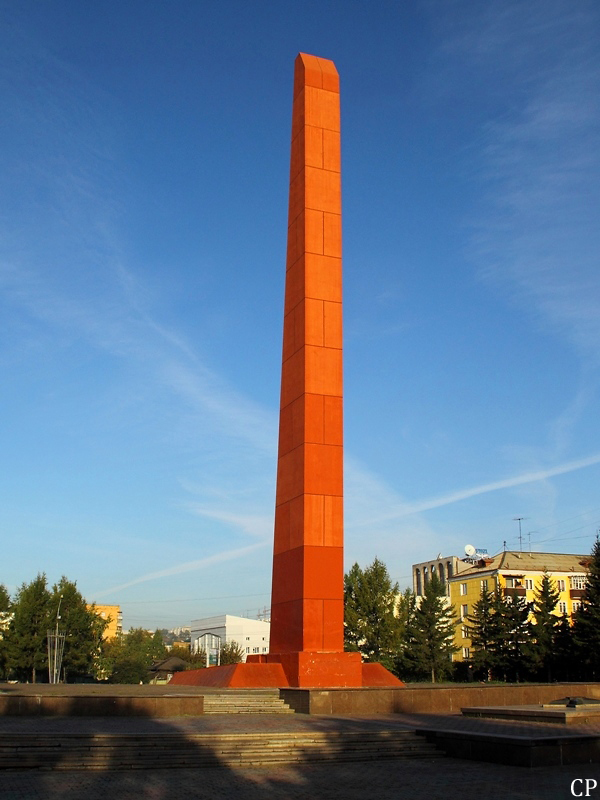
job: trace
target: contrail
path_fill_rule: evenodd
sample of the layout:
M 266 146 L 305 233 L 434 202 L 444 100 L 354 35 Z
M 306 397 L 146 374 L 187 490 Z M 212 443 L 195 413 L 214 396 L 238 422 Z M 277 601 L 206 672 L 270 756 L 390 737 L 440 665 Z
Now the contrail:
M 245 555 L 270 543 L 269 541 L 264 541 L 246 547 L 214 554 L 205 558 L 181 564 L 162 570 L 144 575 L 123 584 L 94 593 L 96 598 L 131 587 L 138 584 L 169 576 L 197 570 L 210 565 L 227 561 L 232 560 Z
M 567 473 L 600 463 L 600 453 L 577 460 L 566 462 L 550 469 L 534 471 L 497 481 L 419 501 L 405 504 L 374 520 L 370 518 L 369 523 L 386 521 L 422 512 L 447 505 L 475 496 L 494 491 L 513 487 L 546 479 L 558 475 Z

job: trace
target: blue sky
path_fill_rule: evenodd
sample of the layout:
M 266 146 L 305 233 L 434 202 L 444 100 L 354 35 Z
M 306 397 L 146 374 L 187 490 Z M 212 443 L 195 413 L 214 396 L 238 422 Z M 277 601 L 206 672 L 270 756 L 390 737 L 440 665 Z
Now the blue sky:
M 524 546 L 555 552 L 589 552 L 600 523 L 600 421 L 598 411 L 600 352 L 600 100 L 600 7 L 589 0 L 531 0 L 486 4 L 472 0 L 215 2 L 4 0 L 0 4 L 0 175 L 0 442 L 0 529 L 3 541 L 0 579 L 11 591 L 43 570 L 52 583 L 65 573 L 91 601 L 122 604 L 125 626 L 171 627 L 211 613 L 252 613 L 269 605 L 293 64 L 299 50 L 334 60 L 342 81 L 345 346 L 346 564 L 384 559 L 394 579 L 408 586 L 411 563 L 462 552 L 466 542 L 493 551 L 518 547 L 516 516 L 523 518 Z

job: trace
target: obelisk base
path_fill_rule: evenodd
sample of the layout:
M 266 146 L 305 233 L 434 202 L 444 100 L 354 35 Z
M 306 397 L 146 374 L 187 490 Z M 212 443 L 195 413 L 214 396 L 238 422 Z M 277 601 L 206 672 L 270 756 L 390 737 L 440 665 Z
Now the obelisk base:
M 174 685 L 190 685 L 220 688 L 313 688 L 317 689 L 334 688 L 401 688 L 406 685 L 379 663 L 362 663 L 360 653 L 351 652 L 335 652 L 329 653 L 304 651 L 297 653 L 250 655 L 246 663 L 221 666 L 175 673 L 170 683 Z

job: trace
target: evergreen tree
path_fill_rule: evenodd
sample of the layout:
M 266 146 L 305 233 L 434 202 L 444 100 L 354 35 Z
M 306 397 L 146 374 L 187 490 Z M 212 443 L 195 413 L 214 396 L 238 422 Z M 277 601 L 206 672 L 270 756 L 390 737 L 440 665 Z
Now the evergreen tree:
M 498 591 L 495 598 L 495 605 L 499 623 L 497 633 L 498 638 L 494 646 L 498 661 L 498 668 L 502 673 L 505 680 L 518 682 L 526 677 L 530 670 L 534 661 L 532 627 L 529 619 L 532 606 L 521 597 L 502 597 Z
M 414 644 L 414 630 L 416 607 L 416 596 L 410 589 L 406 589 L 402 595 L 398 598 L 396 613 L 399 623 L 399 651 L 394 664 L 393 672 L 400 678 L 408 679 L 412 676 L 413 666 L 411 659 L 411 655 Z
M 10 673 L 20 680 L 30 680 L 35 683 L 40 670 L 47 669 L 47 633 L 50 622 L 49 612 L 50 594 L 47 587 L 46 576 L 42 572 L 29 584 L 23 583 L 17 591 L 12 608 L 13 616 L 9 624 L 6 636 L 6 650 L 7 666 Z
M 532 633 L 535 640 L 534 658 L 537 670 L 549 683 L 551 680 L 551 669 L 556 627 L 559 621 L 559 617 L 553 613 L 559 601 L 560 593 L 545 569 L 539 587 L 534 594 L 533 613 L 534 623 Z
M 92 609 L 88 609 L 86 602 L 77 588 L 76 584 L 63 576 L 58 584 L 54 585 L 49 605 L 51 628 L 58 622 L 58 630 L 65 633 L 65 639 L 61 673 L 66 683 L 70 679 L 92 674 L 100 650 L 102 634 L 108 623 L 104 620 Z
M 0 584 L 0 614 L 4 614 L 8 612 L 11 604 L 9 592 L 4 584 Z
M 587 582 L 582 599 L 582 604 L 575 617 L 574 636 L 579 657 L 585 669 L 587 677 L 593 680 L 598 680 L 600 676 L 600 541 L 597 539 L 593 547 L 588 568 Z
M 345 611 L 345 643 L 348 650 L 360 651 L 367 661 L 380 662 L 388 668 L 392 669 L 400 646 L 400 623 L 395 614 L 395 609 L 399 588 L 397 583 L 392 584 L 387 568 L 384 563 L 376 559 L 363 571 L 356 563 L 344 577 Z
M 426 585 L 421 602 L 414 614 L 413 641 L 410 658 L 415 672 L 423 677 L 427 676 L 434 682 L 441 680 L 451 671 L 451 655 L 458 650 L 453 641 L 456 624 L 456 617 L 453 607 L 448 605 L 446 597 L 445 584 L 434 574 Z
M 5 634 L 5 630 L 9 620 L 11 603 L 8 591 L 4 585 L 0 583 L 0 680 L 6 679 L 7 675 L 7 656 Z
M 554 631 L 552 663 L 552 670 L 554 679 L 561 681 L 571 681 L 579 679 L 578 659 L 575 656 L 575 644 L 572 625 L 568 615 L 565 612 L 559 619 Z
M 476 677 L 485 680 L 491 680 L 493 671 L 499 661 L 497 657 L 499 633 L 499 621 L 493 593 L 487 590 L 483 590 L 480 599 L 473 605 L 473 614 L 467 618 L 472 647 L 472 662 Z

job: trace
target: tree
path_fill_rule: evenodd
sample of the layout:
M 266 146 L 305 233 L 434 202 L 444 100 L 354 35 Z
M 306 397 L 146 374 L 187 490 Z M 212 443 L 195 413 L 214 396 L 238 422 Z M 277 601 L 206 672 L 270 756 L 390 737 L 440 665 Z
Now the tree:
M 531 611 L 531 604 L 526 602 L 523 597 L 503 597 L 498 590 L 495 596 L 496 612 L 499 616 L 499 622 L 496 641 L 494 647 L 497 657 L 497 668 L 502 674 L 505 680 L 518 682 L 526 676 L 532 666 L 534 658 L 532 625 L 529 619 Z
M 127 634 L 120 638 L 104 644 L 104 662 L 109 682 L 122 684 L 145 683 L 149 681 L 151 676 L 148 671 L 151 664 L 165 658 L 167 654 L 159 629 L 153 634 L 143 628 L 131 629 Z
M 108 620 L 104 620 L 92 609 L 88 609 L 85 599 L 78 590 L 76 584 L 63 576 L 58 584 L 54 584 L 49 604 L 51 629 L 58 616 L 58 630 L 65 632 L 65 640 L 62 667 L 65 682 L 71 679 L 91 674 L 99 654 L 103 632 L 108 624 Z
M 229 641 L 231 642 L 226 642 L 221 646 L 220 653 L 220 664 L 224 665 L 240 663 L 243 661 L 244 649 L 235 641 Z
M 600 540 L 597 539 L 592 549 L 588 570 L 587 581 L 582 600 L 582 604 L 575 616 L 574 637 L 579 656 L 589 678 L 596 681 L 600 675 Z
M 10 596 L 6 587 L 0 583 L 0 679 L 5 679 L 7 676 L 7 663 L 6 642 L 4 634 L 9 620 L 11 603 Z
M 411 675 L 413 667 L 411 659 L 411 655 L 414 644 L 414 630 L 416 607 L 416 595 L 410 589 L 406 589 L 398 598 L 396 609 L 396 613 L 399 624 L 399 650 L 395 660 L 393 671 L 398 677 L 406 679 Z
M 467 618 L 471 641 L 472 651 L 472 662 L 475 676 L 484 680 L 491 680 L 493 670 L 497 663 L 496 645 L 498 640 L 499 621 L 497 615 L 494 602 L 494 596 L 491 591 L 483 590 L 480 599 L 473 605 L 473 614 Z
M 400 645 L 400 623 L 395 614 L 395 609 L 399 588 L 397 583 L 392 584 L 387 568 L 384 563 L 375 558 L 372 564 L 363 571 L 356 562 L 344 578 L 345 620 L 345 643 L 348 650 L 360 651 L 366 661 L 379 662 L 391 669 L 394 664 Z
M 35 684 L 38 671 L 47 668 L 47 631 L 49 627 L 49 612 L 50 594 L 47 587 L 45 574 L 41 573 L 29 584 L 24 583 L 18 588 L 12 608 L 13 615 L 6 634 L 6 650 L 7 666 L 10 673 L 20 680 L 30 680 Z
M 413 643 L 411 657 L 415 672 L 423 677 L 428 676 L 432 683 L 442 679 L 451 671 L 451 657 L 458 649 L 454 644 L 454 632 L 456 624 L 456 616 L 453 607 L 447 603 L 445 584 L 440 581 L 437 575 L 433 574 L 426 585 L 421 602 L 414 614 Z
M 537 669 L 545 678 L 550 683 L 553 650 L 555 638 L 555 630 L 559 620 L 558 616 L 553 613 L 559 601 L 560 593 L 545 569 L 539 587 L 534 594 L 533 611 L 533 624 L 532 634 L 535 640 L 534 658 Z
M 568 681 L 577 680 L 580 671 L 578 667 L 578 659 L 574 658 L 575 650 L 575 644 L 572 625 L 568 615 L 565 612 L 559 619 L 554 631 L 552 658 L 552 667 L 554 679 L 562 681 Z

